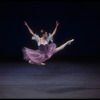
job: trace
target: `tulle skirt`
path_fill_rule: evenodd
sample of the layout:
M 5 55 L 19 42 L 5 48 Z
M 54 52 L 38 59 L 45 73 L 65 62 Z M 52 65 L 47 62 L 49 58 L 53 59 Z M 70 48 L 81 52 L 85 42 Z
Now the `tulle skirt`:
M 24 57 L 24 60 L 29 61 L 33 62 L 32 63 L 40 65 L 42 63 L 51 58 L 54 53 L 55 53 L 56 45 L 55 43 L 49 43 L 51 44 L 41 45 L 37 48 L 39 49 L 37 50 L 30 49 L 26 47 L 25 47 L 22 49 Z

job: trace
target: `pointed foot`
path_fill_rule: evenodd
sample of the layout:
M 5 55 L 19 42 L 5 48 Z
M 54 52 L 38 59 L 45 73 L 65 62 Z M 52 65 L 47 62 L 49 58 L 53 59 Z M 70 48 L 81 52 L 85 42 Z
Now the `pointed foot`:
M 30 59 L 29 62 L 30 64 L 34 64 Z
M 72 41 L 73 43 L 74 39 L 72 39 L 68 41 L 69 46 L 70 45 Z
M 45 65 L 45 63 L 41 63 L 41 65 Z

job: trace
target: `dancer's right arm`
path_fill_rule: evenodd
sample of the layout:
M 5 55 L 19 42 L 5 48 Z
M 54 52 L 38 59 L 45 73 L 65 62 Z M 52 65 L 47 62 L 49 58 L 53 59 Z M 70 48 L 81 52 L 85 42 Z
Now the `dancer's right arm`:
M 28 25 L 26 21 L 24 21 L 24 23 L 27 27 L 29 31 L 33 36 L 34 34 L 34 33 Z
M 37 41 L 41 40 L 40 39 L 40 37 L 34 33 L 28 25 L 26 21 L 24 21 L 24 23 L 27 27 L 29 31 L 33 36 L 31 37 L 33 38 Z

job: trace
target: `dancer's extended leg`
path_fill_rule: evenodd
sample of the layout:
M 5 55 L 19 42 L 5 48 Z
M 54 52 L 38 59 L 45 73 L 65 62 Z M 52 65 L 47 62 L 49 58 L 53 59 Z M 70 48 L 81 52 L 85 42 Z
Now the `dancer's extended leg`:
M 73 43 L 74 39 L 72 39 L 68 41 L 60 46 L 56 48 L 55 53 L 63 49 L 65 49 L 63 48 L 67 45 L 70 45 L 72 41 Z

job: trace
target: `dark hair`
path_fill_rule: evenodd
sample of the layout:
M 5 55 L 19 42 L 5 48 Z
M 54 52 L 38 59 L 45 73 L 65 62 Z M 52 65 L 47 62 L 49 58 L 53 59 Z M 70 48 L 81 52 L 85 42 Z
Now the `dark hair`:
M 40 36 L 44 36 L 42 35 L 46 33 L 45 32 L 44 30 L 41 30 L 41 32 Z

